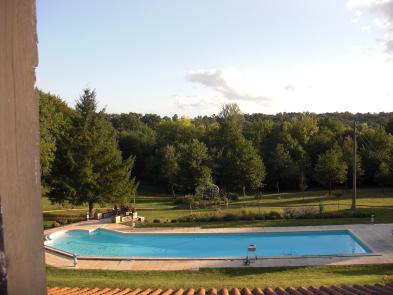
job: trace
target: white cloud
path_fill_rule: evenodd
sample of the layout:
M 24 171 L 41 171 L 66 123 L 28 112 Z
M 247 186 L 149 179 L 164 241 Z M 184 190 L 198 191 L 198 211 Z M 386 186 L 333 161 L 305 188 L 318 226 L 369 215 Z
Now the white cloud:
M 363 14 L 363 12 L 361 11 L 357 11 L 353 14 L 355 15 L 351 18 L 351 22 L 354 23 L 358 23 L 360 19 L 360 18 Z
M 391 0 L 348 0 L 347 5 L 351 8 L 366 7 L 370 7 L 378 5 L 382 5 L 391 2 Z
M 191 82 L 199 84 L 203 86 L 211 89 L 223 95 L 227 100 L 236 101 L 251 101 L 264 104 L 271 100 L 271 97 L 257 94 L 252 94 L 251 91 L 242 90 L 235 84 L 239 84 L 239 72 L 235 71 L 238 77 L 233 76 L 234 71 L 229 70 L 217 69 L 199 69 L 201 70 L 191 71 L 186 77 L 186 79 Z
M 230 68 L 191 71 L 187 76 L 187 81 L 193 82 L 185 90 L 188 95 L 178 95 L 175 102 L 178 110 L 188 115 L 198 115 L 202 113 L 217 113 L 223 104 L 229 101 L 236 101 L 244 113 L 253 113 L 257 112 L 268 113 L 309 111 L 318 113 L 339 111 L 366 112 L 393 111 L 393 106 L 391 102 L 393 90 L 391 79 L 393 75 L 393 63 L 386 63 L 386 57 L 380 54 L 355 52 L 344 60 L 304 63 L 295 66 L 260 69 Z M 275 98 L 270 100 L 262 99 L 262 105 L 256 97 L 270 97 Z M 198 86 L 194 89 L 192 85 Z
M 294 86 L 291 84 L 289 84 L 285 86 L 284 89 L 288 91 L 295 91 L 296 90 Z
M 200 99 L 194 100 L 196 99 L 190 99 L 190 97 L 185 97 L 187 98 L 180 98 L 176 100 L 176 104 L 179 109 L 185 110 L 198 109 L 202 109 L 207 108 L 211 106 L 211 102 L 210 102 L 205 99 Z
M 385 45 L 386 45 L 386 52 L 389 54 L 393 54 L 393 39 L 388 41 L 387 41 Z
M 367 25 L 366 26 L 362 26 L 361 29 L 362 31 L 367 33 L 371 32 L 371 26 Z
M 373 27 L 379 30 L 385 31 L 385 35 L 384 33 L 382 42 L 383 41 L 385 48 L 385 53 L 389 54 L 393 54 L 393 0 L 348 0 L 347 4 L 350 9 L 354 9 L 355 11 L 354 15 L 351 20 L 354 23 L 358 23 L 360 18 L 366 12 L 371 14 L 376 15 L 373 19 L 371 23 Z M 362 31 L 369 32 L 371 31 L 371 27 L 369 26 L 361 26 Z

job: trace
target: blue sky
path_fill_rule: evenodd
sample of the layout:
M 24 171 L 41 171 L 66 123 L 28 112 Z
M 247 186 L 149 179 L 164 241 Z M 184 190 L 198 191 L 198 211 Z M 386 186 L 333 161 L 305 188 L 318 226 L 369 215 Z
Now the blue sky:
M 202 0 L 111 0 L 37 0 L 39 52 L 39 65 L 37 69 L 37 86 L 44 90 L 57 94 L 72 106 L 84 87 L 96 88 L 100 107 L 106 107 L 108 112 L 135 112 L 168 115 L 178 114 L 191 116 L 218 113 L 223 103 L 237 102 L 244 112 L 272 113 L 298 111 L 341 111 L 364 112 L 393 111 L 393 63 L 391 59 L 393 52 L 392 35 L 393 1 L 387 0 Z

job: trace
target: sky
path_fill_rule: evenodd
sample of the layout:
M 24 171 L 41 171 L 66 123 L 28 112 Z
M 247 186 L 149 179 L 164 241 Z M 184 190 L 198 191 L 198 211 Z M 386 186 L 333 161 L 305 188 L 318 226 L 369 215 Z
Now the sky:
M 86 86 L 96 90 L 100 108 L 105 108 L 109 113 L 138 112 L 171 116 L 175 114 L 189 116 L 217 114 L 225 103 L 237 103 L 243 112 L 273 114 L 283 112 L 393 112 L 393 0 L 162 0 L 37 0 L 37 11 L 39 63 L 36 72 L 38 88 L 58 95 L 72 107 Z

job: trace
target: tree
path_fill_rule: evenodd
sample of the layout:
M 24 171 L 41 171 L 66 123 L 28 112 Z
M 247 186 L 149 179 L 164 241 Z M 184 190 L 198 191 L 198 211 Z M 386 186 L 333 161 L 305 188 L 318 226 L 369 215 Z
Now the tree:
M 359 150 L 362 157 L 362 163 L 365 170 L 365 179 L 370 183 L 375 184 L 377 180 L 377 185 L 382 185 L 381 181 L 384 177 L 381 176 L 384 174 L 383 170 L 387 170 L 383 167 L 389 163 L 393 160 L 393 136 L 387 133 L 386 133 L 385 129 L 381 127 L 375 128 L 365 128 L 359 132 Z M 376 178 L 377 173 L 380 175 Z
M 314 116 L 306 115 L 301 115 L 301 116 L 293 118 L 291 121 L 291 129 L 290 131 L 293 138 L 296 138 L 300 145 L 305 146 L 309 141 L 318 131 L 318 127 L 316 118 Z
M 239 137 L 233 141 L 231 145 L 226 146 L 219 155 L 218 163 L 219 169 L 218 173 L 220 176 L 221 185 L 227 189 L 225 190 L 233 190 L 242 191 L 244 196 L 246 189 L 256 189 L 262 187 L 265 176 L 265 168 L 262 160 L 257 153 L 250 142 L 242 137 Z
M 176 121 L 168 120 L 162 120 L 157 127 L 157 143 L 159 147 L 163 147 L 167 144 L 173 144 L 175 145 L 183 143 L 188 144 L 194 139 L 198 139 L 201 134 L 201 129 L 197 128 L 191 121 L 191 120 L 185 117 L 182 117 Z
M 215 173 L 218 181 L 225 191 L 230 190 L 235 190 L 242 191 L 244 195 L 247 188 L 254 189 L 262 187 L 265 176 L 265 168 L 262 160 L 249 140 L 246 140 L 242 133 L 244 120 L 244 117 L 239 108 L 236 104 L 224 105 L 219 115 L 220 126 L 218 132 L 219 139 L 217 143 L 218 149 L 215 156 L 216 160 L 216 169 Z
M 40 134 L 41 184 L 42 182 L 42 194 L 45 195 L 51 190 L 49 184 L 52 172 L 52 166 L 55 156 L 59 138 L 69 127 L 70 118 L 72 111 L 60 98 L 45 92 L 38 90 L 39 100 L 39 112 Z
M 390 134 L 391 135 L 393 135 L 393 118 L 390 118 L 390 119 L 386 125 L 385 128 L 386 132 Z
M 172 145 L 166 145 L 161 151 L 160 155 L 161 163 L 160 167 L 163 180 L 170 185 L 173 198 L 175 198 L 175 192 L 174 188 L 176 183 L 176 179 L 180 168 L 179 165 L 179 155 L 176 150 L 176 148 Z
M 141 117 L 142 122 L 143 122 L 149 127 L 155 130 L 160 122 L 161 121 L 161 117 L 155 114 L 146 114 Z
M 392 172 L 388 164 L 389 163 L 382 162 L 379 166 L 375 175 L 375 180 L 377 183 L 379 185 L 383 187 L 387 185 L 392 184 L 393 176 Z
M 283 144 L 278 144 L 272 154 L 269 161 L 270 165 L 270 178 L 276 181 L 276 187 L 279 194 L 280 192 L 280 183 L 283 182 L 290 186 L 291 183 L 298 185 L 296 180 L 300 178 L 299 170 L 297 166 L 292 159 L 290 154 L 285 148 Z
M 329 195 L 331 194 L 332 184 L 337 183 L 341 183 L 345 182 L 346 178 L 347 170 L 347 165 L 344 160 L 341 149 L 337 146 L 334 147 L 318 157 L 318 160 L 315 169 L 317 183 L 318 182 L 323 185 L 329 185 Z
M 190 192 L 194 191 L 196 186 L 203 182 L 207 181 L 211 181 L 211 170 L 209 167 L 209 163 L 210 159 L 206 145 L 194 138 L 191 143 L 187 144 L 179 144 L 180 160 L 180 170 L 178 178 L 182 186 L 184 191 Z
M 206 199 L 207 200 L 211 200 L 219 198 L 219 187 L 209 181 L 205 181 L 197 186 L 195 190 L 195 194 L 201 198 L 202 200 Z
M 130 177 L 135 158 L 131 157 L 123 161 L 118 145 L 115 131 L 111 124 L 106 118 L 103 110 L 97 113 L 96 92 L 86 88 L 76 105 L 76 113 L 71 123 L 71 128 L 68 136 L 64 136 L 57 152 L 54 168 L 54 178 L 51 184 L 53 188 L 49 195 L 50 200 L 61 203 L 67 201 L 75 205 L 88 204 L 90 214 L 93 213 L 94 204 L 108 202 L 121 205 L 129 201 L 137 187 L 135 179 Z
M 265 149 L 266 140 L 271 132 L 273 128 L 274 124 L 271 120 L 259 120 L 251 122 L 246 122 L 244 129 L 244 132 L 246 139 L 250 140 L 253 144 L 255 149 L 257 150 L 259 155 L 263 157 Z
M 218 117 L 220 121 L 221 125 L 221 136 L 226 137 L 232 137 L 232 136 L 237 134 L 243 130 L 244 121 L 244 117 L 240 110 L 239 106 L 236 104 L 227 104 L 223 106 L 221 111 Z
M 233 159 L 235 173 L 235 184 L 237 181 L 238 186 L 242 188 L 243 195 L 245 195 L 246 188 L 255 189 L 263 187 L 263 182 L 265 178 L 265 168 L 262 160 L 256 152 L 251 143 L 244 139 L 239 139 L 235 146 L 234 153 L 232 153 Z

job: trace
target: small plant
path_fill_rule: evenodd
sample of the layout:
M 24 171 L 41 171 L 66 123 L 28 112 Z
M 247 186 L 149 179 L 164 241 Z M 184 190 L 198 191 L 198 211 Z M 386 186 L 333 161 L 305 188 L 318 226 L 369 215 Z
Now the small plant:
M 218 186 L 210 182 L 204 182 L 197 186 L 195 190 L 195 194 L 203 200 L 205 199 L 210 200 L 214 199 L 219 197 L 220 191 Z
M 340 208 L 340 199 L 342 196 L 343 195 L 342 192 L 336 191 L 332 194 L 336 197 L 337 201 L 337 207 L 339 211 Z
M 234 201 L 238 201 L 240 198 L 239 194 L 230 192 L 227 194 L 227 198 L 230 200 Z
M 302 218 L 309 218 L 314 217 L 318 215 L 318 209 L 314 207 L 310 206 L 305 206 L 307 207 L 302 207 L 299 209 L 300 215 L 299 217 Z
M 281 219 L 282 217 L 280 213 L 275 211 L 271 211 L 267 214 L 266 215 L 266 219 L 270 219 L 273 220 L 277 219 Z
M 294 217 L 296 214 L 296 208 L 290 207 L 286 207 L 285 209 L 284 207 L 283 213 L 283 217 L 286 219 L 290 219 L 294 218 Z
M 321 203 L 319 203 L 319 214 L 322 215 L 323 215 L 323 214 L 325 211 L 325 206 Z
M 223 220 L 226 221 L 236 221 L 240 219 L 240 216 L 230 213 L 227 213 L 229 214 L 225 214 L 223 217 Z
M 155 219 L 154 218 L 153 223 L 157 223 L 155 224 L 160 223 L 161 223 L 161 220 L 159 219 Z
M 255 200 L 262 200 L 264 195 L 262 194 L 264 193 L 257 193 L 255 196 Z

